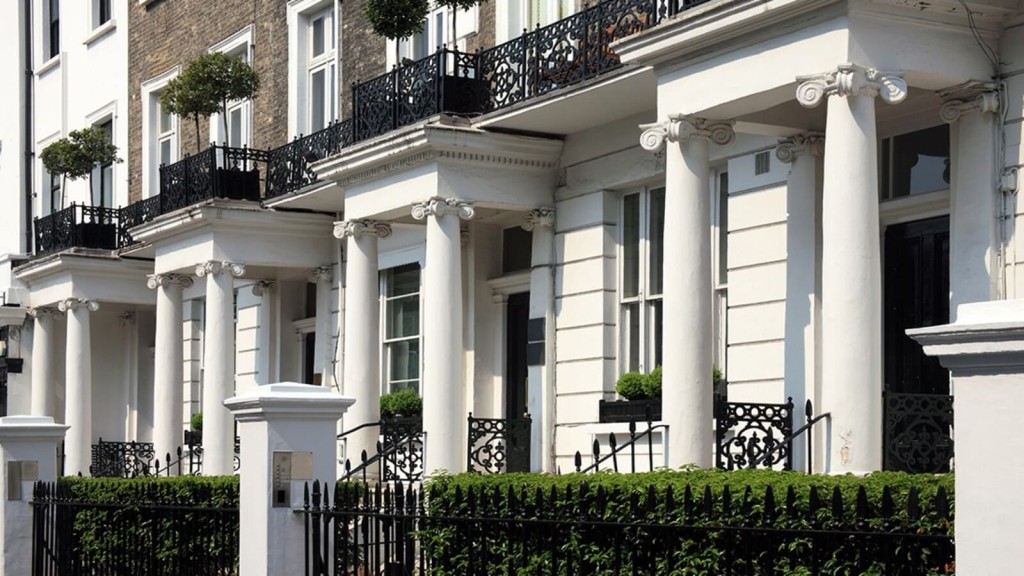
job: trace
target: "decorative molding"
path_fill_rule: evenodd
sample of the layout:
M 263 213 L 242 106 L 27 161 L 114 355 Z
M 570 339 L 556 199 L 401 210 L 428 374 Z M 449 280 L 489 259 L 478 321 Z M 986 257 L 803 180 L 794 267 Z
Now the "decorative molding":
M 179 286 L 186 289 L 191 287 L 194 283 L 193 278 L 187 275 L 170 273 L 164 274 L 152 274 L 147 276 L 147 285 L 149 289 L 155 289 L 161 286 Z
M 423 220 L 429 216 L 440 217 L 449 214 L 454 214 L 463 220 L 469 220 L 473 218 L 475 214 L 475 210 L 471 203 L 454 198 L 445 198 L 438 196 L 434 196 L 427 200 L 413 205 L 411 212 L 414 219 L 419 220 Z
M 58 309 L 62 312 L 73 311 L 83 309 L 90 312 L 94 312 L 98 310 L 100 306 L 98 302 L 92 300 L 80 298 L 69 298 L 58 302 Z
M 49 306 L 43 306 L 39 307 L 28 308 L 27 313 L 35 319 L 44 319 L 53 318 L 62 315 L 63 311 L 55 307 Z
M 333 281 L 334 274 L 333 271 L 333 267 L 329 266 L 320 266 L 310 271 L 308 277 L 309 282 L 314 284 L 323 281 L 329 283 Z
M 983 114 L 998 114 L 1001 109 L 1001 95 L 997 84 L 977 81 L 972 81 L 936 92 L 944 102 L 940 109 L 940 116 L 945 123 L 952 123 L 958 121 L 964 114 L 975 112 Z
M 776 149 L 776 156 L 781 161 L 788 164 L 794 162 L 797 157 L 804 155 L 810 155 L 822 157 L 824 153 L 824 134 L 817 132 L 812 132 L 803 134 L 796 135 L 786 139 L 780 140 Z
M 196 265 L 196 277 L 215 276 L 227 271 L 234 277 L 241 277 L 245 272 L 245 264 L 226 261 L 207 261 Z
M 251 287 L 252 294 L 258 297 L 262 297 L 276 291 L 278 287 L 278 282 L 271 280 L 262 280 L 253 283 Z
M 375 236 L 380 239 L 386 239 L 392 235 L 392 226 L 388 223 L 371 219 L 361 219 L 363 220 L 338 221 L 334 223 L 333 236 L 338 239 L 344 239 L 350 237 L 356 238 L 370 235 Z
M 521 224 L 522 230 L 531 231 L 538 227 L 553 228 L 555 223 L 555 210 L 550 208 L 537 208 L 527 213 L 523 218 Z
M 902 102 L 907 96 L 907 85 L 900 71 L 882 71 L 848 63 L 838 66 L 836 70 L 820 74 L 796 77 L 799 84 L 796 91 L 797 100 L 802 106 L 810 108 L 816 107 L 828 96 L 880 96 L 885 103 L 894 104 Z
M 670 114 L 665 121 L 648 124 L 643 124 L 639 126 L 643 131 L 640 138 L 640 144 L 646 151 L 657 152 L 661 150 L 666 140 L 673 142 L 679 142 L 698 137 L 704 138 L 717 145 L 727 145 L 733 141 L 735 134 L 731 122 L 714 121 L 680 114 Z

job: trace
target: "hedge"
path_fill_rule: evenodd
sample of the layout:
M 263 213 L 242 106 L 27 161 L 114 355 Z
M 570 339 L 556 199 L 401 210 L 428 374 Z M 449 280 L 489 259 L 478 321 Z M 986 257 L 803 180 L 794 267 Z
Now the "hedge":
M 238 563 L 238 530 L 239 482 L 236 476 L 210 477 L 183 476 L 133 479 L 65 477 L 52 484 L 37 487 L 37 500 L 58 502 L 57 515 L 73 514 L 72 532 L 58 530 L 57 537 L 72 538 L 78 562 L 104 573 L 131 573 L 131 566 L 153 562 L 164 569 L 192 570 L 196 573 L 232 573 Z M 51 491 L 39 499 L 39 489 Z
M 736 573 L 765 574 L 952 574 L 952 474 L 934 476 L 881 472 L 864 477 L 811 475 L 765 470 L 686 470 L 630 474 L 552 475 L 526 474 L 440 476 L 428 484 L 427 515 L 431 519 L 419 533 L 436 574 L 461 574 L 486 562 L 488 573 L 529 574 L 566 562 L 587 566 L 583 573 L 619 574 L 635 570 L 647 574 L 694 575 Z M 466 517 L 491 519 L 473 527 L 468 539 Z M 885 533 L 924 535 L 886 539 Z M 900 568 L 894 571 L 886 562 L 899 562 Z M 813 536 L 792 531 L 818 530 Z M 663 526 L 683 527 L 674 533 Z M 812 515 L 811 501 L 818 502 Z

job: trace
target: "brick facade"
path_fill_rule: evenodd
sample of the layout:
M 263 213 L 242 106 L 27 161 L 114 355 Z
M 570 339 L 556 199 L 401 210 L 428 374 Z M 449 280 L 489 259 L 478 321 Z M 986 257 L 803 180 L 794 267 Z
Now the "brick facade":
M 254 29 L 253 39 L 255 46 L 253 63 L 261 78 L 261 89 L 253 103 L 253 146 L 259 148 L 273 148 L 286 142 L 288 103 L 288 32 L 286 18 L 286 3 L 280 0 L 158 0 L 145 5 L 129 1 L 129 178 L 130 202 L 140 200 L 142 190 L 142 117 L 141 84 L 207 51 L 213 46 L 252 24 Z M 190 118 L 179 121 L 179 155 L 196 152 L 196 137 L 194 125 Z M 206 148 L 209 135 L 208 122 L 200 120 L 200 148 Z
M 364 16 L 366 0 L 350 0 L 341 3 L 340 34 L 341 85 L 339 87 L 341 93 L 339 110 L 341 118 L 347 118 L 351 116 L 352 109 L 351 84 L 368 80 L 386 72 L 386 39 L 377 35 L 372 29 Z

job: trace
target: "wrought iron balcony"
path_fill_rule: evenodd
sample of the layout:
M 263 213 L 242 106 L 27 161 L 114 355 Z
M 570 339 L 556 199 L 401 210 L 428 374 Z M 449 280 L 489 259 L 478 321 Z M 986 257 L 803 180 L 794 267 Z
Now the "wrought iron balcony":
M 312 163 L 338 153 L 344 147 L 353 143 L 352 119 L 348 119 L 331 123 L 327 128 L 306 136 L 300 136 L 284 146 L 271 150 L 267 154 L 267 174 L 265 192 L 265 198 L 271 198 L 300 189 L 317 181 L 316 175 L 308 166 Z
M 261 197 L 261 177 L 259 165 L 267 162 L 267 152 L 257 149 L 213 145 L 202 153 L 186 157 L 180 161 L 160 168 L 160 213 L 164 214 L 214 198 L 259 201 Z
M 69 207 L 35 219 L 34 223 L 35 251 L 36 256 L 51 254 L 72 248 L 88 248 L 112 250 L 118 248 L 119 209 L 73 204 Z

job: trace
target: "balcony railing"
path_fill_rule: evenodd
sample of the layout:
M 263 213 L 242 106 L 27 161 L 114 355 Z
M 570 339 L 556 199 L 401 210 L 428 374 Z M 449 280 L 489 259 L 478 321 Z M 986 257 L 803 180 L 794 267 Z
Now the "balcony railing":
M 503 109 L 621 68 L 621 63 L 610 43 L 653 27 L 665 19 L 708 0 L 606 0 L 550 25 L 536 28 L 510 41 L 474 54 L 443 48 L 433 54 L 352 87 L 353 116 L 269 151 L 215 146 L 160 169 L 160 194 L 113 212 L 110 218 L 119 222 L 112 240 L 99 242 L 92 236 L 90 246 L 72 230 L 72 215 L 57 213 L 37 221 L 37 256 L 75 246 L 119 249 L 135 243 L 128 230 L 156 217 L 215 197 L 255 201 L 282 196 L 316 183 L 317 177 L 309 165 L 340 152 L 343 148 L 442 113 L 474 115 Z M 260 164 L 266 164 L 261 175 Z
M 69 207 L 35 219 L 34 224 L 36 255 L 40 256 L 57 252 L 71 248 L 88 248 L 112 250 L 117 248 L 119 213 L 118 209 L 73 204 Z

